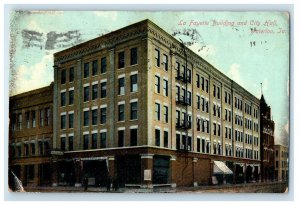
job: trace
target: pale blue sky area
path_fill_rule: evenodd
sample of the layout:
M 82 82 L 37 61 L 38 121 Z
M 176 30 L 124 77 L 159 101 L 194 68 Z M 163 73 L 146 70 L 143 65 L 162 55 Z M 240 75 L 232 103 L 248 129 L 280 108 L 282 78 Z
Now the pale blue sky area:
M 263 83 L 263 93 L 267 102 L 271 107 L 274 120 L 276 124 L 275 135 L 275 142 L 281 144 L 287 144 L 289 117 L 289 99 L 288 95 L 289 71 L 289 18 L 287 13 L 273 12 L 124 12 L 78 11 L 32 12 L 11 12 L 10 31 L 11 42 L 10 85 L 10 95 L 16 94 L 49 85 L 53 80 L 53 53 L 112 31 L 147 18 L 171 34 L 177 33 L 174 37 L 193 44 L 187 46 L 222 72 L 238 83 L 255 96 L 260 98 L 261 92 L 260 83 Z M 207 23 L 209 25 L 200 25 L 195 22 Z M 213 25 L 213 22 L 218 22 L 218 25 Z M 257 33 L 263 31 L 269 33 Z M 251 34 L 251 30 L 256 31 Z

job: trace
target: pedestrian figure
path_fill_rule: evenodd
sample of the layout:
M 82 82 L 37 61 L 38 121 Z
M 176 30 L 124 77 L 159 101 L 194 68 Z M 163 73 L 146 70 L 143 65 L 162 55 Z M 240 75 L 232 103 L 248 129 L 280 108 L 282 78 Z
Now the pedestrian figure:
M 113 185 L 114 191 L 118 191 L 119 187 L 118 181 L 118 177 L 116 175 L 113 181 Z
M 109 175 L 107 178 L 106 187 L 107 187 L 107 191 L 110 191 L 111 183 L 111 179 Z
M 88 178 L 86 177 L 84 177 L 84 191 L 87 191 L 88 185 Z

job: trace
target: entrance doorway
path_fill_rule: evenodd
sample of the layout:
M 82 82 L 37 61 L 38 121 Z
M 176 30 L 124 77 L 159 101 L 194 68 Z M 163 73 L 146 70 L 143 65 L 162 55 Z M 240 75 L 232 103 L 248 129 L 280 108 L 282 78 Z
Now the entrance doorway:
M 138 155 L 130 155 L 128 156 L 118 156 L 116 157 L 117 163 L 117 175 L 118 183 L 120 187 L 125 187 L 125 184 L 140 184 L 141 182 L 141 157 Z
M 108 175 L 108 171 L 107 164 L 106 160 L 85 160 L 87 161 L 83 161 L 83 173 L 82 177 L 87 177 L 88 179 L 88 185 L 93 186 L 102 187 L 106 186 Z
M 169 181 L 169 177 L 170 161 L 170 157 L 168 156 L 159 156 L 155 155 L 153 158 L 153 183 L 156 184 L 167 184 Z

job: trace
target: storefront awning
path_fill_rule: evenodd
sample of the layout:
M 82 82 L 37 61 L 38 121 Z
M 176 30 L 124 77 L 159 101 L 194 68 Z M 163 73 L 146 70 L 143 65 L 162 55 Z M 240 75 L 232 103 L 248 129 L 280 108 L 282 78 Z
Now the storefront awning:
M 214 167 L 213 174 L 233 174 L 233 172 L 226 166 L 224 162 L 220 161 L 214 161 Z

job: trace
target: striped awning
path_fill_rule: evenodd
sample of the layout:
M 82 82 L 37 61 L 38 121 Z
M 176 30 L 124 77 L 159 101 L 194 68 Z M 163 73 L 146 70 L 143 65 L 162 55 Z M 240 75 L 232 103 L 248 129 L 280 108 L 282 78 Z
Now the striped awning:
M 216 174 L 233 174 L 233 172 L 228 168 L 224 162 L 220 161 L 214 161 L 214 166 L 213 170 L 214 168 L 213 173 Z

